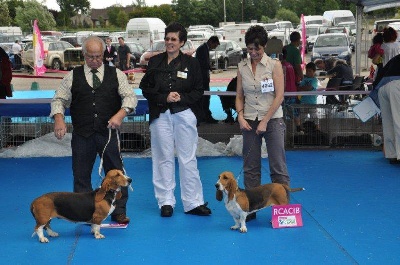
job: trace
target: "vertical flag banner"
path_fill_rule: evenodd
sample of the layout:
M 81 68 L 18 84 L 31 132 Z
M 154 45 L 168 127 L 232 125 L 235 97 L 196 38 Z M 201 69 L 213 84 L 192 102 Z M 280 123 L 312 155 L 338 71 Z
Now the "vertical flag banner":
M 41 35 L 39 28 L 37 24 L 37 20 L 34 20 L 33 31 L 33 38 L 34 58 L 34 69 L 35 75 L 39 75 L 38 76 L 42 75 L 46 72 L 46 68 L 44 65 L 44 61 L 45 57 L 43 43 Z
M 301 51 L 302 65 L 302 69 L 304 69 L 305 65 L 305 50 L 307 45 L 306 36 L 306 30 L 305 25 L 304 16 L 305 15 L 301 14 L 301 33 L 302 37 L 301 42 L 302 42 Z

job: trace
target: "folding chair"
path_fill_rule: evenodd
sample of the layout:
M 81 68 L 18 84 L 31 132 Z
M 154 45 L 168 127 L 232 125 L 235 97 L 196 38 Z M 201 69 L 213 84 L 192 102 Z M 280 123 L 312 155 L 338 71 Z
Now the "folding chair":
M 330 78 L 326 86 L 326 89 L 327 91 L 338 90 L 341 84 L 342 80 L 342 78 Z M 340 104 L 340 102 L 336 97 L 335 95 L 329 95 L 327 96 L 326 97 L 326 104 Z

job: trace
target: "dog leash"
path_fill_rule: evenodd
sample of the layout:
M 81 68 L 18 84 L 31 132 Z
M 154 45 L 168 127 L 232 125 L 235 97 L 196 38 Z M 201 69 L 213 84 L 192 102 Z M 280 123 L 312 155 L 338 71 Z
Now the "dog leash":
M 100 161 L 98 172 L 99 175 L 101 180 L 105 179 L 104 178 L 101 173 L 102 173 L 103 165 L 103 159 L 105 151 L 107 147 L 111 140 L 112 133 L 112 129 L 110 127 L 109 130 L 108 140 L 103 149 Z M 118 149 L 122 165 L 122 170 L 125 176 L 126 174 L 127 176 L 123 163 L 122 154 L 121 156 L 120 139 L 119 130 L 115 128 L 116 132 Z M 132 192 L 133 190 L 131 184 L 130 183 L 129 188 Z

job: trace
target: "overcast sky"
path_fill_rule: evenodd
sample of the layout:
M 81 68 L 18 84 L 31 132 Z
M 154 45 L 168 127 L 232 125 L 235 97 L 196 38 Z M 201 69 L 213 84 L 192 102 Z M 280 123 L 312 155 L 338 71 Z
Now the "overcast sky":
M 130 0 L 112 0 L 108 1 L 96 0 L 89 0 L 91 3 L 91 7 L 96 9 L 103 8 L 116 4 L 121 4 L 119 5 L 126 6 L 132 4 L 133 2 L 136 3 L 136 1 Z M 172 0 L 145 0 L 147 6 L 151 6 L 165 4 L 171 4 Z M 49 9 L 58 10 L 59 10 L 59 7 L 56 1 L 57 0 L 45 0 L 44 2 Z M 36 0 L 39 1 L 41 0 Z

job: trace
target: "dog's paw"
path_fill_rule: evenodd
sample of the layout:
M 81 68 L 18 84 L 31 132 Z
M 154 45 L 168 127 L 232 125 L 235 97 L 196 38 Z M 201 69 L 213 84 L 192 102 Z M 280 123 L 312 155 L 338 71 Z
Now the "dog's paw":
M 44 237 L 40 237 L 39 240 L 41 243 L 48 243 L 49 242 L 48 238 Z
M 51 237 L 57 237 L 60 235 L 58 233 L 52 230 L 48 229 L 47 230 L 47 234 Z
M 95 238 L 98 239 L 104 239 L 105 237 L 105 236 L 98 232 L 95 232 L 94 235 Z
M 247 233 L 247 227 L 245 226 L 243 227 L 241 227 L 240 230 L 241 233 Z
M 229 228 L 232 230 L 236 230 L 240 227 L 238 225 L 234 225 Z

